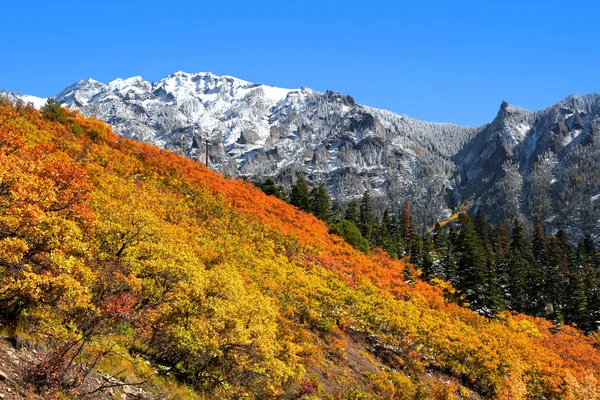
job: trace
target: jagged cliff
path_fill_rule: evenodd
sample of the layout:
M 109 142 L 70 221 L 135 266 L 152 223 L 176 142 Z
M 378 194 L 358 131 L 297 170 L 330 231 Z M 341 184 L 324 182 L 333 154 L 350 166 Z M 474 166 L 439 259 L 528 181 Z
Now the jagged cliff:
M 122 135 L 157 145 L 205 162 L 207 143 L 211 168 L 231 176 L 255 178 L 271 176 L 288 187 L 301 174 L 313 183 L 324 182 L 333 196 L 342 203 L 371 189 L 381 205 L 395 208 L 406 197 L 411 198 L 418 221 L 428 224 L 447 217 L 458 207 L 474 210 L 482 208 L 496 222 L 540 213 L 550 230 L 566 229 L 577 237 L 586 231 L 596 234 L 600 214 L 595 197 L 600 191 L 598 159 L 594 140 L 599 132 L 600 95 L 572 96 L 544 110 L 532 112 L 503 103 L 497 116 L 490 124 L 475 128 L 419 121 L 387 111 L 356 104 L 353 98 L 329 91 L 322 93 L 307 89 L 282 89 L 209 73 L 192 74 L 177 72 L 157 82 L 148 82 L 139 77 L 120 79 L 104 84 L 90 79 L 73 84 L 53 98 L 60 103 L 107 122 Z M 9 97 L 39 104 L 44 100 L 4 91 Z

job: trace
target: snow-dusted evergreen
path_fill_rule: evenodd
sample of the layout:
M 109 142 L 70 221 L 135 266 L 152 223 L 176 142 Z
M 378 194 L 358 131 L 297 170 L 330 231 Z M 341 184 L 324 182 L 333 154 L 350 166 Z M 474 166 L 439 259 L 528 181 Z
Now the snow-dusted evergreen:
M 600 239 L 600 142 L 600 96 L 596 94 L 569 97 L 557 104 L 537 112 L 526 111 L 503 102 L 495 121 L 477 128 L 418 121 L 403 115 L 359 105 L 350 97 L 329 91 L 322 93 L 307 89 L 282 89 L 209 73 L 192 74 L 177 72 L 157 82 L 148 82 L 139 77 L 116 80 L 106 84 L 89 79 L 75 83 L 54 97 L 60 103 L 108 122 L 121 135 L 155 144 L 204 162 L 207 140 L 211 168 L 232 176 L 255 178 L 271 176 L 288 188 L 302 174 L 311 184 L 325 183 L 332 197 L 342 202 L 361 196 L 365 189 L 372 189 L 375 205 L 397 207 L 407 197 L 411 199 L 416 220 L 430 224 L 447 217 L 457 209 L 483 210 L 496 222 L 521 217 L 529 218 L 539 212 L 550 230 L 566 229 L 577 238 L 587 231 Z M 40 105 L 45 100 L 4 91 L 5 96 Z

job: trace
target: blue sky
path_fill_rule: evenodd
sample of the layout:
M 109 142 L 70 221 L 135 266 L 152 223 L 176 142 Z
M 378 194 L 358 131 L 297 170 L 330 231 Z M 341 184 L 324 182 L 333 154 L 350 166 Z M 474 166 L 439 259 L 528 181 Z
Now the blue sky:
M 495 116 L 502 100 L 530 109 L 545 107 L 573 93 L 600 92 L 600 2 L 583 0 L 573 4 L 562 0 L 532 1 L 369 1 L 201 1 L 23 1 L 3 0 L 0 5 L 3 27 L 0 37 L 0 88 L 41 96 L 55 94 L 72 82 L 90 77 L 103 82 L 138 75 L 150 80 L 157 80 L 179 69 L 188 72 L 208 71 L 281 87 L 308 87 L 322 91 L 329 89 L 351 95 L 360 103 L 383 108 L 424 120 L 472 125 L 488 122 Z

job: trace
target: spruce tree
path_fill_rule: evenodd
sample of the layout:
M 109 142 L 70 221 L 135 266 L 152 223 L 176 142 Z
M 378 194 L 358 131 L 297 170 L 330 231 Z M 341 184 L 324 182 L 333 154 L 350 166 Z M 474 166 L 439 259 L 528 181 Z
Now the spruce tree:
M 59 103 L 54 100 L 53 98 L 49 98 L 45 104 L 40 110 L 40 111 L 45 118 L 52 121 L 56 121 L 64 125 L 67 121 L 67 113 L 66 109 L 61 107 Z
M 372 236 L 373 224 L 374 220 L 371 199 L 370 192 L 366 189 L 360 203 L 359 218 L 359 222 L 358 226 L 362 234 L 367 240 L 372 241 Z
M 352 222 L 356 225 L 358 226 L 359 222 L 358 206 L 358 202 L 355 200 L 351 200 L 347 205 L 344 219 L 345 219 Z
M 422 269 L 423 273 L 422 277 L 424 280 L 428 280 L 435 276 L 437 272 L 434 268 L 433 251 L 434 253 L 433 242 L 430 232 L 425 232 L 422 239 L 423 244 L 422 251 Z
M 450 281 L 455 288 L 458 288 L 458 276 L 457 269 L 456 252 L 456 248 L 458 241 L 458 234 L 454 226 L 451 226 L 448 233 L 448 240 L 447 245 L 444 251 L 442 259 L 442 269 L 444 273 L 444 278 L 448 281 Z
M 568 254 L 568 250 L 564 243 L 560 241 L 557 237 L 549 237 L 546 239 L 547 245 L 547 255 L 545 285 L 545 291 L 548 297 L 548 303 L 546 306 L 546 317 L 558 323 L 563 323 L 564 319 L 565 305 L 566 301 L 567 279 L 570 261 Z
M 359 230 L 353 222 L 348 220 L 342 220 L 332 226 L 330 232 L 339 236 L 343 238 L 347 242 L 360 251 L 366 254 L 369 254 L 369 245 L 366 239 L 362 235 Z
M 311 210 L 310 193 L 308 184 L 306 180 L 301 176 L 291 188 L 290 203 L 300 209 L 306 212 L 310 212 Z
M 510 304 L 512 309 L 519 311 L 525 311 L 528 305 L 527 290 L 527 271 L 530 269 L 528 264 L 530 260 L 527 254 L 529 250 L 522 226 L 519 221 L 515 218 L 512 234 L 509 255 L 509 268 Z
M 287 195 L 282 185 L 277 185 L 273 179 L 270 177 L 263 182 L 255 182 L 255 186 L 262 190 L 265 194 L 273 196 L 285 201 L 287 201 Z
M 568 298 L 566 298 L 565 311 L 564 309 L 565 318 L 565 322 L 576 324 L 578 327 L 585 328 L 587 321 L 587 302 L 586 289 L 584 279 L 584 268 L 579 262 L 575 261 L 569 267 L 567 278 L 567 288 Z
M 461 228 L 458 236 L 456 249 L 457 253 L 457 288 L 464 292 L 473 309 L 479 310 L 490 302 L 485 297 L 486 266 L 487 266 L 485 255 L 471 219 L 467 213 L 462 213 L 459 217 L 460 226 Z
M 384 240 L 383 247 L 389 254 L 393 256 L 397 256 L 399 251 L 397 225 L 395 219 L 393 215 L 389 210 L 385 210 L 381 222 L 384 233 Z
M 586 296 L 586 318 L 585 322 L 581 322 L 579 326 L 588 331 L 594 331 L 598 329 L 600 324 L 600 296 L 598 270 L 598 254 L 593 240 L 589 234 L 586 234 L 578 246 L 577 251 L 577 259 L 583 269 L 583 280 Z
M 442 255 L 447 246 L 449 238 L 447 232 L 442 228 L 440 223 L 436 221 L 433 231 L 432 240 L 433 238 L 433 246 L 436 252 Z
M 503 308 L 509 307 L 511 298 L 510 289 L 509 247 L 510 240 L 507 228 L 504 224 L 499 224 L 497 227 L 492 229 L 491 235 L 491 244 L 494 255 L 494 272 L 496 276 L 499 297 L 502 301 Z
M 490 225 L 483 211 L 479 210 L 476 215 L 474 224 L 477 235 L 480 240 L 482 246 L 486 247 L 488 240 L 487 236 L 489 231 Z
M 318 218 L 327 223 L 328 223 L 330 219 L 331 207 L 331 199 L 324 184 L 322 183 L 317 187 L 313 188 L 310 193 L 310 198 L 311 212 Z

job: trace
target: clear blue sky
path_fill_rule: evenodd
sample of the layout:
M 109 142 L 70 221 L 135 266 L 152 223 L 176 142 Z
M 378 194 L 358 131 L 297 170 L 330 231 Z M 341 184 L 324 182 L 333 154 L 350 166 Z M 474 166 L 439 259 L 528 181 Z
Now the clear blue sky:
M 305 86 L 322 91 L 329 89 L 351 95 L 360 103 L 383 108 L 424 120 L 453 122 L 465 125 L 476 125 L 490 121 L 496 114 L 502 100 L 530 109 L 545 107 L 573 93 L 600 92 L 600 2 L 584 0 L 574 3 L 563 0 L 441 1 L 315 1 L 311 0 L 247 1 L 74 1 L 2 0 L 0 6 L 3 30 L 0 40 L 0 88 L 41 96 L 56 94 L 70 83 L 90 77 L 105 83 L 116 78 L 140 75 L 149 80 L 157 80 L 179 69 L 188 72 L 208 71 L 281 87 Z

